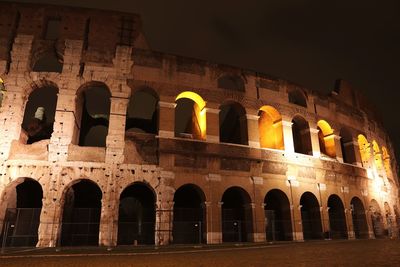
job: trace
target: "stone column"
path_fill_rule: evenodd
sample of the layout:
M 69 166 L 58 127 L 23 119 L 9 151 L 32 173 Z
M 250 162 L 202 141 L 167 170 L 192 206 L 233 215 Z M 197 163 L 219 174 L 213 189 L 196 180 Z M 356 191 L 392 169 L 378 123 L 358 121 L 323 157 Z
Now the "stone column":
M 301 210 L 301 205 L 291 205 L 292 214 L 292 218 L 293 236 L 293 240 L 300 242 L 304 241 L 303 227 L 302 223 Z
M 209 142 L 215 143 L 219 143 L 219 129 L 219 114 L 220 110 L 219 109 L 211 108 L 207 108 L 206 106 L 206 124 L 207 122 L 206 131 L 206 141 Z
M 125 141 L 125 135 L 126 113 L 129 100 L 128 98 L 111 97 L 110 117 L 109 122 L 108 133 L 106 141 L 106 163 L 123 163 L 124 159 L 124 154 L 123 156 Z
M 259 131 L 258 126 L 258 122 L 259 116 L 257 115 L 250 114 L 246 114 L 247 124 L 248 139 L 248 143 L 250 147 L 259 148 L 260 146 Z
M 260 203 L 254 204 L 256 203 L 251 203 L 250 205 L 252 210 L 253 222 L 253 230 L 252 239 L 249 239 L 255 242 L 265 242 L 266 238 L 265 229 L 265 224 L 264 207 L 264 203 Z
M 312 151 L 312 155 L 315 157 L 320 157 L 321 153 L 320 151 L 319 140 L 318 134 L 319 130 L 316 128 L 312 128 L 311 125 L 309 129 L 310 133 L 311 141 Z
M 176 104 L 174 103 L 159 101 L 159 135 L 160 137 L 169 138 L 173 138 L 175 135 L 175 108 Z M 207 124 L 208 122 L 208 117 L 207 119 Z
M 341 136 L 335 133 L 333 137 L 334 139 L 335 148 L 336 158 L 339 162 L 343 163 L 343 154 L 341 144 Z
M 108 177 L 108 181 L 109 182 L 105 183 L 106 187 L 103 192 L 101 203 L 101 213 L 99 229 L 99 246 L 115 246 L 117 242 L 117 227 L 119 207 L 118 197 L 115 193 L 114 182 L 117 178 L 116 175 L 112 173 L 112 171 L 108 169 L 105 173 L 105 178 Z
M 358 167 L 362 167 L 363 165 L 362 166 L 362 161 L 360 153 L 359 145 L 357 140 L 355 139 L 354 138 L 353 142 L 355 158 L 356 162 L 355 162 Z
M 293 122 L 287 119 L 282 119 L 282 127 L 283 131 L 284 143 L 285 152 L 292 153 L 294 153 L 294 144 L 293 137 L 292 126 Z
M 37 247 L 55 247 L 60 245 L 61 231 L 62 211 L 62 207 L 59 202 L 48 198 L 44 198 L 40 219 L 40 224 L 38 230 L 38 240 Z
M 371 215 L 372 212 L 368 209 L 369 210 L 365 210 L 365 213 L 368 226 L 368 233 L 369 239 L 374 239 L 376 238 L 375 235 L 374 231 L 373 226 Z
M 353 222 L 351 208 L 345 206 L 345 211 L 344 209 L 345 215 L 347 228 L 348 234 L 348 239 L 355 239 L 355 235 Z
M 207 226 L 207 244 L 217 244 L 222 243 L 222 234 L 221 213 L 221 209 L 222 203 L 220 202 L 205 202 L 206 206 Z

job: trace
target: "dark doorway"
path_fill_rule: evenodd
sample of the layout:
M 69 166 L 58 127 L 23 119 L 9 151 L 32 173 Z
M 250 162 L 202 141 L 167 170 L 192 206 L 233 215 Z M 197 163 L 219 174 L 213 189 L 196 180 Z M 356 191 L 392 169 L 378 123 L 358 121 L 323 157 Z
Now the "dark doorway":
M 223 242 L 243 242 L 252 241 L 253 227 L 251 203 L 251 199 L 247 192 L 243 189 L 239 187 L 231 187 L 224 192 L 222 199 L 222 236 Z
M 292 123 L 292 128 L 294 147 L 295 152 L 298 153 L 309 155 L 313 155 L 312 148 L 311 139 L 309 125 L 307 121 L 303 118 L 299 116 L 297 116 L 293 118 Z
M 336 195 L 331 195 L 328 199 L 328 209 L 330 228 L 330 238 L 335 239 L 347 239 L 348 237 L 346 222 L 346 218 L 344 208 L 344 206 L 340 198 Z
M 121 194 L 119 208 L 118 231 L 118 245 L 150 244 L 154 244 L 155 230 L 155 196 L 153 191 L 149 187 L 149 186 L 143 183 L 134 183 L 126 188 Z
M 126 131 L 132 132 L 130 131 L 145 133 L 158 134 L 158 115 L 159 111 L 158 106 L 158 97 L 154 90 L 150 88 L 146 87 L 142 87 L 136 91 L 131 97 L 129 103 L 127 111 L 126 120 Z
M 303 230 L 303 236 L 304 240 L 321 239 L 323 238 L 321 219 L 320 211 L 320 207 L 317 199 L 313 194 L 309 192 L 305 192 L 302 196 L 300 200 L 301 210 L 301 215 Z
M 194 185 L 191 184 L 182 186 L 175 192 L 174 199 L 174 209 L 173 232 L 173 242 L 177 244 L 198 243 L 203 243 L 206 241 L 205 230 L 205 206 L 204 208 L 205 196 L 201 189 Z
M 368 231 L 369 233 L 366 217 L 364 205 L 360 199 L 356 197 L 352 197 L 354 198 L 351 201 L 352 212 L 352 216 L 353 226 L 356 240 L 357 239 L 367 239 L 369 236 Z
M 98 246 L 100 217 L 101 213 L 101 205 L 102 193 L 99 187 L 92 181 L 84 179 L 76 183 L 67 189 L 65 195 L 65 199 L 62 222 L 61 243 L 62 246 Z
M 220 107 L 219 119 L 220 129 L 220 142 L 246 145 L 248 144 L 247 121 L 245 109 L 239 104 L 235 102 L 225 104 Z
M 45 86 L 34 90 L 29 96 L 28 101 L 25 108 L 23 121 L 22 123 L 22 127 L 27 134 L 28 138 L 27 143 L 30 144 L 46 139 L 50 139 L 53 131 L 53 125 L 54 125 L 57 100 L 58 89 L 53 86 Z
M 38 241 L 38 229 L 40 222 L 40 217 L 42 205 L 43 192 L 40 184 L 36 181 L 26 177 L 23 182 L 19 184 L 15 187 L 9 188 L 10 194 L 16 196 L 15 198 L 9 200 L 8 207 L 6 211 L 4 228 L 2 233 L 6 239 L 6 245 L 14 247 L 17 246 L 35 246 Z
M 292 229 L 290 209 L 290 204 L 288 199 L 285 193 L 277 189 L 273 189 L 267 193 L 264 200 L 265 206 L 266 232 L 266 239 L 269 241 L 285 241 L 292 240 Z

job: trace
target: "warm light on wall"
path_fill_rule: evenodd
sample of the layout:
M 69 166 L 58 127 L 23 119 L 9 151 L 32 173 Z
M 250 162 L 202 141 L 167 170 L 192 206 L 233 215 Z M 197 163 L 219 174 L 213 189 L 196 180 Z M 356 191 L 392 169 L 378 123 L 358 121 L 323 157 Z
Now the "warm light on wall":
M 385 146 L 382 147 L 382 152 L 383 162 L 386 173 L 389 178 L 392 178 L 391 164 L 390 156 Z
M 274 108 L 270 106 L 262 106 L 259 111 L 259 116 L 258 125 L 259 127 L 260 145 L 263 148 L 268 148 L 284 150 L 284 142 L 282 122 L 282 118 L 279 112 Z
M 358 136 L 359 151 L 361 156 L 362 162 L 364 167 L 368 167 L 371 154 L 371 150 L 370 145 L 365 136 L 361 134 Z
M 192 118 L 197 124 L 200 130 L 200 133 L 193 133 L 196 138 L 196 139 L 205 140 L 206 138 L 206 111 L 205 107 L 206 103 L 201 96 L 193 92 L 187 91 L 181 93 L 176 97 L 175 101 L 179 100 L 184 98 L 192 100 L 194 103 L 194 110 L 193 114 L 194 118 Z
M 382 161 L 382 157 L 379 146 L 375 140 L 373 140 L 372 144 L 374 155 L 374 159 L 375 165 L 378 170 L 382 170 L 383 165 Z
M 319 120 L 317 124 L 318 127 L 320 132 L 319 133 L 320 145 L 321 151 L 330 157 L 334 158 L 336 155 L 335 141 L 333 129 L 331 127 L 325 120 Z

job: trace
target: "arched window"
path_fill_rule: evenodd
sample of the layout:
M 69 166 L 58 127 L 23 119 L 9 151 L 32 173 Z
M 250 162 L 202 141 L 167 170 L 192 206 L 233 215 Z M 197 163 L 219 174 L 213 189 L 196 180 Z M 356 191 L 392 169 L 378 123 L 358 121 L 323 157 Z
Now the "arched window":
M 307 121 L 303 118 L 300 116 L 295 116 L 292 121 L 292 128 L 294 147 L 295 152 L 308 155 L 313 155 L 311 140 L 309 125 Z
M 176 97 L 175 118 L 175 136 L 180 137 L 185 137 L 193 139 L 202 140 L 206 140 L 206 118 L 205 101 L 197 93 L 187 91 L 180 94 Z
M 244 92 L 245 90 L 245 88 L 243 80 L 240 76 L 233 74 L 227 74 L 220 76 L 218 80 L 218 87 L 221 88 L 236 91 Z
M 378 144 L 374 139 L 372 143 L 373 148 L 374 158 L 375 166 L 376 166 L 378 170 L 382 170 L 383 168 L 382 155 Z
M 358 135 L 359 153 L 360 153 L 363 166 L 366 167 L 369 165 L 369 161 L 371 154 L 371 150 L 370 145 L 365 136 L 361 134 Z
M 260 144 L 262 148 L 266 148 L 279 149 L 284 150 L 284 144 L 282 122 L 282 118 L 279 112 L 274 108 L 270 106 L 262 106 L 259 111 L 259 121 L 258 119 L 259 128 Z
M 32 69 L 35 72 L 54 72 L 61 73 L 63 68 L 62 60 L 59 58 L 55 51 L 49 51 L 40 55 L 34 63 Z
M 292 224 L 291 219 L 290 204 L 289 200 L 284 192 L 278 189 L 271 189 L 267 194 L 264 199 L 265 218 L 267 223 L 266 228 L 266 239 L 269 241 L 287 241 L 292 240 Z
M 52 85 L 47 85 L 34 90 L 29 96 L 28 101 L 25 107 L 24 116 L 22 124 L 22 128 L 24 129 L 27 134 L 28 139 L 27 142 L 29 144 L 50 138 L 53 131 L 57 101 L 58 88 Z
M 320 149 L 321 153 L 333 158 L 336 157 L 335 139 L 333 130 L 329 124 L 324 120 L 320 120 L 317 124 L 318 128 L 318 134 Z
M 356 163 L 356 158 L 355 149 L 353 141 L 353 137 L 350 131 L 346 128 L 342 128 L 340 132 L 340 134 L 341 138 L 340 138 L 342 153 L 343 158 L 343 162 L 346 163 L 352 164 Z
M 295 104 L 303 107 L 307 107 L 307 100 L 305 95 L 301 90 L 297 89 L 293 89 L 288 92 L 289 103 Z
M 382 148 L 382 152 L 383 162 L 386 173 L 386 174 L 389 178 L 393 178 L 393 176 L 391 166 L 391 161 L 390 156 L 386 147 L 383 146 Z
M 108 88 L 105 84 L 95 82 L 85 86 L 78 91 L 78 95 L 76 117 L 80 127 L 79 140 L 79 145 L 81 146 L 106 147 L 106 139 L 108 132 L 111 94 Z
M 131 132 L 142 132 L 156 134 L 158 133 L 158 115 L 159 111 L 158 106 L 158 96 L 154 90 L 147 87 L 143 87 L 135 91 L 135 92 L 131 97 L 129 103 L 127 111 L 126 120 L 126 131 Z
M 247 121 L 245 109 L 237 102 L 227 102 L 220 107 L 219 119 L 220 133 L 220 142 L 248 145 Z

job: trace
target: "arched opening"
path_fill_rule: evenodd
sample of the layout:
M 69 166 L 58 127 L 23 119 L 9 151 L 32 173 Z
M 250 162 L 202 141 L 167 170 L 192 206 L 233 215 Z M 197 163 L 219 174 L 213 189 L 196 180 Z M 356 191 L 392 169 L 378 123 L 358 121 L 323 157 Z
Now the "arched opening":
M 252 216 L 251 199 L 247 192 L 243 189 L 239 187 L 229 187 L 224 193 L 222 199 L 222 236 L 223 242 L 246 242 L 252 240 L 253 227 Z
M 100 217 L 101 213 L 101 206 L 102 192 L 98 186 L 93 182 L 86 179 L 82 179 L 68 188 L 64 194 L 64 203 L 61 230 L 61 246 L 98 246 Z
M 154 134 L 158 134 L 158 115 L 159 117 L 158 100 L 159 102 L 158 96 L 154 90 L 150 88 L 146 87 L 142 87 L 134 92 L 131 97 L 129 103 L 127 111 L 126 120 L 126 131 L 131 132 L 141 132 Z
M 383 168 L 382 156 L 378 143 L 374 140 L 373 140 L 372 144 L 374 156 L 375 167 L 376 165 L 377 170 L 382 170 Z
M 383 163 L 386 174 L 388 178 L 393 179 L 393 175 L 391 165 L 391 161 L 390 156 L 386 147 L 383 146 L 382 149 L 382 153 Z
M 205 102 L 198 94 L 191 92 L 186 91 L 180 94 L 176 97 L 175 118 L 175 136 L 180 137 L 184 137 L 192 139 L 202 140 L 206 140 L 206 117 Z
M 330 238 L 335 239 L 347 239 L 348 237 L 346 222 L 346 218 L 345 213 L 344 206 L 340 198 L 336 195 L 331 195 L 328 199 L 328 209 L 330 228 Z
M 154 244 L 155 230 L 155 195 L 152 189 L 147 185 L 143 183 L 135 183 L 125 188 L 120 197 L 118 227 L 118 245 L 134 245 L 135 243 L 140 244 Z
M 353 197 L 351 201 L 352 215 L 353 227 L 356 239 L 367 239 L 369 235 L 368 234 L 368 226 L 366 218 L 365 209 L 363 204 L 361 200 L 357 197 Z
M 284 143 L 282 122 L 282 118 L 279 112 L 274 108 L 270 106 L 262 106 L 259 111 L 259 121 L 258 119 L 260 142 L 260 146 L 263 148 L 268 148 L 284 150 Z
M 227 74 L 220 76 L 218 80 L 218 87 L 221 88 L 235 91 L 244 92 L 245 90 L 245 86 L 243 80 L 240 76 L 233 74 Z
M 303 118 L 300 116 L 295 116 L 292 121 L 292 128 L 294 147 L 295 152 L 298 153 L 309 155 L 313 155 L 311 140 L 310 130 L 308 122 Z
M 54 86 L 48 85 L 50 86 L 44 86 L 34 90 L 29 96 L 28 101 L 25 107 L 24 116 L 22 124 L 22 129 L 26 132 L 27 136 L 27 143 L 30 144 L 46 139 L 50 139 L 53 131 L 53 125 L 54 125 L 57 100 L 58 89 Z
M 320 152 L 325 155 L 330 156 L 328 157 L 335 158 L 336 156 L 336 151 L 334 134 L 333 130 L 329 124 L 324 120 L 321 120 L 317 122 L 318 134 L 320 148 Z
M 266 194 L 264 201 L 265 206 L 266 234 L 266 239 L 273 241 L 277 240 L 280 241 L 287 241 L 292 240 L 292 229 L 290 208 L 290 204 L 288 199 L 285 193 L 277 189 L 273 189 Z
M 321 239 L 323 238 L 321 219 L 320 211 L 320 207 L 317 199 L 313 193 L 309 192 L 305 192 L 301 197 L 300 201 L 301 209 L 301 216 L 303 232 L 303 236 L 304 240 Z
M 370 145 L 365 136 L 361 134 L 358 136 L 359 151 L 361 158 L 363 167 L 368 167 L 369 165 L 369 161 L 371 154 L 371 150 Z
M 305 95 L 301 90 L 297 89 L 293 89 L 288 92 L 288 98 L 290 103 L 298 105 L 303 107 L 307 107 L 307 100 Z
M 108 132 L 110 108 L 110 99 L 111 95 L 109 89 L 102 83 L 93 83 L 79 90 L 77 104 L 77 119 L 80 123 L 79 144 L 81 146 L 102 147 L 106 147 L 106 139 Z
M 220 108 L 219 118 L 220 136 L 220 142 L 237 144 L 248 145 L 247 120 L 245 109 L 238 103 L 233 102 L 223 104 Z
M 40 217 L 42 205 L 43 192 L 40 184 L 36 181 L 30 178 L 23 178 L 18 180 L 5 189 L 5 192 L 2 201 L 6 201 L 6 209 L 3 227 L 5 227 L 1 233 L 3 242 L 7 246 L 35 246 L 38 241 L 38 229 L 40 222 Z
M 40 55 L 38 58 L 34 63 L 32 69 L 35 72 L 54 72 L 61 73 L 63 68 L 63 64 L 61 59 L 58 56 L 55 51 L 49 51 Z
M 346 128 L 342 128 L 340 132 L 340 134 L 341 138 L 340 138 L 342 153 L 343 158 L 343 162 L 346 163 L 353 164 L 357 162 L 356 157 L 354 144 L 353 139 L 353 137 L 350 131 Z
M 378 238 L 383 238 L 385 235 L 385 231 L 384 227 L 383 218 L 378 202 L 374 199 L 372 199 L 370 205 L 369 210 L 370 210 L 372 225 L 375 237 Z
M 175 192 L 174 197 L 173 231 L 173 241 L 175 244 L 202 243 L 206 242 L 205 230 L 206 226 L 205 221 L 206 217 L 205 202 L 205 197 L 203 191 L 198 187 L 192 184 L 189 184 L 182 186 Z

